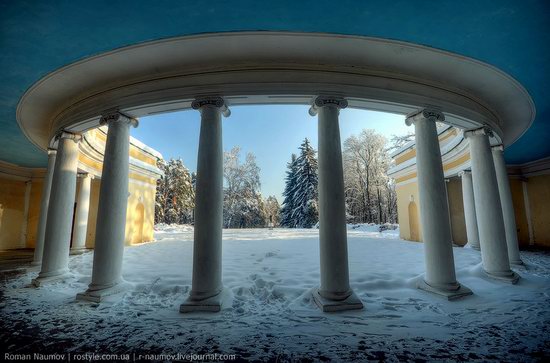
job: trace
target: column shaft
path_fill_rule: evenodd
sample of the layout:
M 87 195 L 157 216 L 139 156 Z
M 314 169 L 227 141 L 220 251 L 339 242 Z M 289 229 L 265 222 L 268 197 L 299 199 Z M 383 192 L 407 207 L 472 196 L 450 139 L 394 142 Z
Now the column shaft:
M 497 184 L 496 174 L 487 130 L 480 129 L 464 133 L 470 144 L 470 152 L 476 215 L 479 235 L 483 267 L 488 276 L 514 283 L 517 282 L 518 276 L 510 270 L 501 204 Z
M 77 295 L 77 299 L 98 302 L 107 296 L 121 292 L 126 288 L 122 278 L 122 266 L 125 238 L 126 216 L 128 199 L 129 167 L 129 147 L 130 125 L 137 126 L 137 121 L 119 113 L 105 115 L 100 122 L 108 125 L 108 129 L 100 187 L 93 262 L 92 279 L 87 291 Z
M 32 181 L 28 180 L 25 184 L 26 184 L 24 198 L 23 220 L 22 222 L 20 238 L 20 248 L 25 248 L 26 246 L 27 235 L 28 223 L 28 218 L 30 198 L 31 191 L 32 185 Z
M 321 282 L 319 294 L 327 299 L 340 300 L 347 298 L 351 293 L 349 281 L 346 220 L 345 211 L 345 202 L 341 144 L 338 117 L 339 111 L 337 107 L 327 106 L 319 108 L 318 114 L 319 170 L 319 224 Z
M 350 288 L 349 277 L 345 197 L 342 156 L 339 123 L 339 109 L 347 107 L 347 100 L 337 97 L 318 96 L 309 112 L 311 116 L 318 114 L 318 140 L 319 144 L 318 161 L 319 240 L 320 244 L 320 286 L 313 294 L 314 301 L 325 312 L 330 311 L 359 309 L 363 308 L 363 304 Z
M 477 250 L 481 249 L 480 248 L 479 239 L 479 235 L 476 216 L 475 204 L 473 187 L 472 180 L 472 176 L 470 171 L 463 171 L 461 174 L 462 186 L 465 220 L 468 244 L 471 247 Z
M 222 239 L 223 217 L 223 152 L 221 115 L 228 117 L 230 112 L 222 98 L 218 97 L 196 99 L 192 104 L 193 109 L 200 110 L 201 116 L 201 125 L 199 141 L 194 217 L 194 240 L 192 286 L 189 296 L 180 307 L 180 312 L 205 311 L 216 312 L 221 310 L 223 285 L 222 284 Z
M 443 115 L 437 112 L 434 117 L 428 113 L 423 112 L 408 119 L 415 124 L 415 134 L 417 153 L 416 157 L 420 206 L 420 215 L 425 255 L 426 271 L 424 279 L 430 287 L 446 290 L 456 290 L 459 286 L 456 281 L 450 224 L 448 214 L 448 204 L 438 137 L 435 120 Z
M 217 107 L 210 105 L 200 107 L 201 117 L 201 123 L 197 167 L 195 212 L 194 245 L 192 287 L 190 298 L 196 300 L 202 300 L 219 294 L 222 289 L 222 234 L 223 212 L 223 156 L 221 110 Z
M 68 271 L 68 261 L 71 233 L 72 220 L 74 204 L 74 197 L 76 189 L 76 179 L 78 160 L 78 144 L 80 136 L 75 135 L 63 132 L 60 137 L 57 156 L 55 162 L 49 205 L 47 212 L 47 221 L 44 242 L 44 248 L 40 275 L 32 282 L 38 286 L 45 280 L 62 275 Z
M 85 248 L 86 237 L 88 222 L 90 200 L 91 178 L 89 174 L 84 174 L 80 179 L 80 188 L 77 200 L 77 207 L 73 230 L 73 241 L 71 249 L 74 251 L 84 250 Z
M 504 159 L 502 146 L 497 146 L 492 148 L 493 161 L 495 165 L 495 169 L 497 180 L 499 194 L 501 202 L 505 232 L 509 261 L 510 263 L 519 265 L 523 264 L 520 257 L 519 250 L 517 232 L 514 209 L 508 175 Z
M 47 171 L 43 183 L 41 199 L 39 219 L 36 238 L 34 254 L 32 265 L 40 265 L 42 261 L 45 233 L 47 221 L 47 216 L 53 177 L 56 158 L 57 151 L 53 149 L 48 149 L 48 160 Z

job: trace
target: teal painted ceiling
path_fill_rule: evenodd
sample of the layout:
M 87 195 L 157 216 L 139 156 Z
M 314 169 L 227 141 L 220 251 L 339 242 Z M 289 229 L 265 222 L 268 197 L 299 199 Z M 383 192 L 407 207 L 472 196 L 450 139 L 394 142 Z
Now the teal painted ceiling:
M 0 160 L 28 167 L 42 167 L 46 165 L 46 155 L 27 140 L 16 122 L 16 107 L 22 95 L 36 81 L 56 69 L 78 60 L 110 50 L 138 43 L 169 37 L 212 32 L 270 30 L 275 31 L 325 32 L 386 38 L 410 42 L 442 49 L 477 59 L 497 67 L 517 79 L 530 93 L 536 105 L 537 116 L 531 128 L 515 143 L 504 151 L 508 163 L 518 164 L 550 156 L 550 1 L 518 0 L 452 0 L 430 1 L 397 0 L 367 1 L 360 0 L 318 1 L 283 0 L 279 1 L 187 1 L 95 0 L 45 1 L 1 0 L 0 8 Z

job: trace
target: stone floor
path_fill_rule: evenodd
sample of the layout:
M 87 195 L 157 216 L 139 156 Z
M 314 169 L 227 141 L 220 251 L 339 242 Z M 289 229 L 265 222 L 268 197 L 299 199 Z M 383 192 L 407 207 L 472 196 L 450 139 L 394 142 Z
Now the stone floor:
M 38 266 L 32 266 L 31 263 L 33 259 L 34 249 L 18 249 L 16 250 L 0 250 L 0 280 L 4 281 L 9 278 L 15 276 L 29 272 L 38 270 Z

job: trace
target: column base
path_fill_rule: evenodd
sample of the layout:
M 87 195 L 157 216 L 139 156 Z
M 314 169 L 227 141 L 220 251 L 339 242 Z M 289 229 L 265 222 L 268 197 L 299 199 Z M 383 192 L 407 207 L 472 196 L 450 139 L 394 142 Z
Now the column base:
M 37 287 L 42 287 L 42 286 L 50 284 L 54 282 L 63 280 L 67 277 L 64 273 L 63 275 L 50 276 L 46 277 L 38 277 L 34 279 L 32 279 L 31 284 L 32 286 Z
M 324 312 L 332 312 L 363 309 L 363 304 L 353 291 L 350 296 L 342 300 L 333 300 L 325 298 L 319 294 L 319 288 L 315 288 L 312 293 L 313 300 L 320 309 Z
M 464 248 L 468 248 L 473 249 L 479 251 L 481 250 L 480 247 L 481 246 L 475 245 L 470 244 L 472 243 L 467 243 L 464 247 Z
M 86 301 L 90 302 L 99 303 L 103 301 L 108 297 L 114 295 L 119 294 L 128 290 L 131 288 L 131 284 L 123 281 L 112 286 L 103 288 L 98 287 L 90 288 L 84 292 L 76 294 L 76 301 Z
M 416 287 L 421 290 L 444 297 L 445 298 L 450 301 L 454 300 L 459 299 L 466 296 L 472 295 L 473 293 L 470 289 L 458 283 L 456 289 L 452 288 L 452 289 L 439 288 L 430 285 L 422 278 L 417 281 Z
M 62 273 L 50 274 L 41 274 L 37 277 L 31 281 L 31 285 L 35 287 L 41 287 L 48 284 L 62 280 L 63 280 L 68 277 L 67 274 L 68 271 L 63 271 Z
M 516 284 L 519 281 L 520 277 L 518 274 L 513 271 L 510 270 L 509 272 L 501 273 L 492 273 L 487 271 L 483 269 L 483 276 L 491 280 L 494 280 L 512 284 Z
M 521 259 L 519 260 L 510 261 L 511 266 L 512 265 L 519 266 L 525 266 L 524 262 Z
M 84 247 L 82 248 L 80 248 L 70 249 L 70 255 L 79 255 L 87 252 L 91 250 Z
M 222 288 L 222 290 L 217 294 L 213 296 L 203 299 L 199 299 L 188 297 L 180 306 L 180 313 L 203 312 L 220 312 L 223 304 L 223 299 L 227 289 Z

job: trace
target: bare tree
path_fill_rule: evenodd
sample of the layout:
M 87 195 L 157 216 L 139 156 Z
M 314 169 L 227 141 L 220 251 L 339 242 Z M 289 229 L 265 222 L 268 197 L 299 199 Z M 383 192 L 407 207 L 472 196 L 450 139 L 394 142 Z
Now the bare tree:
M 392 181 L 387 177 L 387 172 L 392 163 L 387 146 L 388 142 L 383 136 L 370 129 L 365 129 L 358 135 L 354 135 L 345 140 L 343 154 L 346 201 L 348 212 L 356 222 L 383 223 L 395 221 L 396 207 L 393 198 L 394 191 Z

